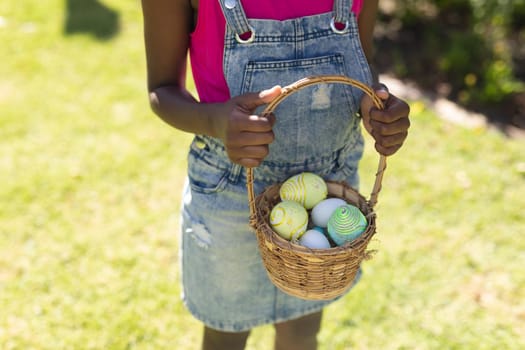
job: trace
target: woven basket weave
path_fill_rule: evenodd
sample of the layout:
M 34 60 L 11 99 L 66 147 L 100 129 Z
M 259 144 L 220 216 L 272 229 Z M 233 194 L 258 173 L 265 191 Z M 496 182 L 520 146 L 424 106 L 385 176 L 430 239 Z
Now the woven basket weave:
M 253 186 L 253 168 L 247 168 L 247 185 L 250 210 L 250 225 L 255 229 L 260 253 L 269 277 L 273 284 L 286 293 L 306 300 L 329 300 L 344 294 L 352 285 L 363 260 L 370 257 L 367 247 L 371 239 L 376 232 L 376 215 L 373 209 L 376 203 L 386 165 L 386 157 L 380 154 L 378 169 L 370 198 L 366 200 L 360 193 L 344 182 L 335 182 L 327 181 L 328 191 L 328 197 L 340 198 L 358 207 L 367 218 L 368 226 L 364 233 L 355 240 L 342 246 L 326 249 L 312 249 L 295 244 L 282 238 L 272 230 L 269 221 L 271 209 L 280 201 L 279 190 L 282 183 L 275 184 L 268 187 L 255 198 Z M 281 94 L 267 105 L 262 114 L 272 113 L 279 104 L 290 95 L 310 85 L 330 83 L 339 83 L 353 86 L 358 88 L 371 97 L 374 104 L 378 109 L 383 109 L 382 101 L 377 97 L 371 88 L 360 82 L 344 76 L 332 75 L 324 75 L 305 78 L 283 88 Z

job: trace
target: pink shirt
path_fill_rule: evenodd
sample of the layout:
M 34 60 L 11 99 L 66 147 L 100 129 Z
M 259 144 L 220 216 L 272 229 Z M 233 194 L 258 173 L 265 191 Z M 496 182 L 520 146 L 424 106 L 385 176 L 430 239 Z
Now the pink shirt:
M 219 2 L 215 0 L 199 0 L 199 6 L 197 28 L 190 36 L 190 43 L 189 50 L 193 76 L 200 101 L 210 103 L 227 101 L 230 97 L 229 91 L 222 68 L 222 63 L 225 29 L 225 20 Z M 285 1 L 257 0 L 242 0 L 242 5 L 248 18 L 284 20 L 329 12 L 333 11 L 333 0 L 289 0 Z M 357 15 L 362 7 L 363 0 L 354 0 L 352 10 Z

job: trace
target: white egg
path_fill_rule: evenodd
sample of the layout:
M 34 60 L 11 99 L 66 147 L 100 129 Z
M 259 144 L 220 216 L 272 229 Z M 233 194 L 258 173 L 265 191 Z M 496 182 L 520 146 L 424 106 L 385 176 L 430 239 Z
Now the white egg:
M 333 212 L 339 207 L 348 204 L 343 199 L 337 198 L 329 198 L 320 202 L 312 209 L 311 213 L 311 217 L 312 221 L 315 226 L 323 227 L 323 228 L 327 227 L 328 221 Z
M 311 229 L 306 231 L 299 240 L 299 244 L 306 247 L 313 249 L 326 249 L 330 248 L 330 244 L 326 236 L 322 233 L 315 229 Z

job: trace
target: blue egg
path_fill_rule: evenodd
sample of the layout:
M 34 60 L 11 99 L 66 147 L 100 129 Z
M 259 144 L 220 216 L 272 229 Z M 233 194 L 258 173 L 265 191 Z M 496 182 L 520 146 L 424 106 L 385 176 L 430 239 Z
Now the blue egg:
M 313 249 L 329 249 L 330 245 L 329 241 L 325 235 L 321 232 L 315 229 L 311 229 L 306 231 L 299 240 L 299 244 L 306 247 Z
M 314 226 L 312 229 L 324 234 L 326 233 L 325 230 L 325 228 L 317 226 Z

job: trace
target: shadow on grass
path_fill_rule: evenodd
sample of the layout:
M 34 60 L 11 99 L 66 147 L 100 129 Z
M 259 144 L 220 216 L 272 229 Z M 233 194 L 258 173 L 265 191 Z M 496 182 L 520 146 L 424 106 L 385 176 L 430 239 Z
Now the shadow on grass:
M 83 34 L 89 34 L 99 40 L 108 40 L 117 35 L 120 30 L 120 21 L 119 14 L 114 10 L 108 7 L 96 0 L 66 0 L 66 10 L 63 30 L 65 35 Z

